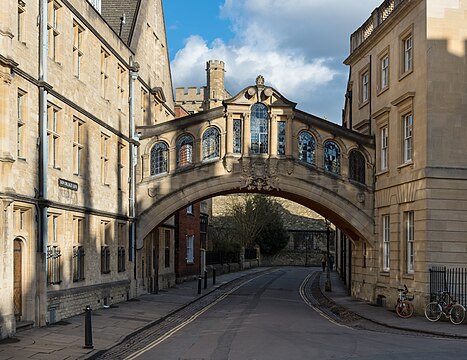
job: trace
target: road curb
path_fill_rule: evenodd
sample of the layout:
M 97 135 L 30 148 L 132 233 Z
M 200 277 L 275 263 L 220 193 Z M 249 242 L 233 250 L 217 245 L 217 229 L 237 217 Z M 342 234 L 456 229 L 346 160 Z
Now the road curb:
M 436 331 L 423 329 L 418 329 L 399 326 L 394 325 L 383 322 L 369 317 L 353 311 L 343 305 L 335 303 L 333 299 L 327 295 L 325 291 L 323 291 L 323 280 L 322 282 L 323 277 L 319 275 L 319 288 L 322 295 L 330 302 L 337 305 L 341 306 L 345 308 L 350 312 L 362 318 L 363 319 L 378 325 L 393 329 L 412 332 L 417 333 L 422 333 L 442 337 L 456 339 L 467 339 L 467 336 L 463 335 L 459 335 Z

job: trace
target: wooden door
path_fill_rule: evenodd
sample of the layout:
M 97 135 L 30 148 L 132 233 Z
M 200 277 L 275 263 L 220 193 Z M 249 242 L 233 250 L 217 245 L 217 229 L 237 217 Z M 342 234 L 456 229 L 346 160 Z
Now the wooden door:
M 22 248 L 21 241 L 15 239 L 14 244 L 14 311 L 15 317 L 17 321 L 21 321 L 22 311 Z

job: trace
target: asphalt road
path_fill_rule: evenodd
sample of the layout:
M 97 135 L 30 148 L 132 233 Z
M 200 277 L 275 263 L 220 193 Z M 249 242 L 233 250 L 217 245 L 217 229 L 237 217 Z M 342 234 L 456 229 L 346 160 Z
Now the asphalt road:
M 160 338 L 131 355 L 126 359 L 177 360 L 245 360 L 342 359 L 388 359 L 392 360 L 467 359 L 467 342 L 463 340 L 442 339 L 414 334 L 399 334 L 392 332 L 362 330 L 339 324 L 313 308 L 313 300 L 304 298 L 303 289 L 311 272 L 318 271 L 302 268 L 281 268 L 271 272 L 263 274 L 234 289 L 211 305 L 195 314 Z

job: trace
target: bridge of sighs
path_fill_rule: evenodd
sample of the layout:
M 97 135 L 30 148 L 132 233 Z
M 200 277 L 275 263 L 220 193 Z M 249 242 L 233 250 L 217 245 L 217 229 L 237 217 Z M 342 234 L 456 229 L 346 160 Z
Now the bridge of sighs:
M 141 164 L 138 170 L 140 178 L 136 192 L 138 215 L 137 238 L 141 241 L 148 233 L 178 210 L 200 200 L 223 194 L 243 192 L 260 192 L 289 199 L 311 208 L 327 218 L 354 240 L 364 239 L 371 245 L 373 241 L 374 224 L 373 187 L 375 152 L 374 139 L 312 115 L 296 109 L 296 104 L 288 100 L 273 88 L 264 85 L 264 81 L 260 75 L 254 85 L 246 88 L 232 98 L 224 101 L 222 106 L 206 111 L 152 126 L 139 127 Z

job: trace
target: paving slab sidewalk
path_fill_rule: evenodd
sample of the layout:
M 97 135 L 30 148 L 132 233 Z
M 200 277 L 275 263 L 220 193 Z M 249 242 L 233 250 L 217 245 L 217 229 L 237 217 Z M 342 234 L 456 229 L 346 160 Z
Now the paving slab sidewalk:
M 467 339 L 467 319 L 461 325 L 455 325 L 448 321 L 430 322 L 422 315 L 415 315 L 407 319 L 399 318 L 394 309 L 383 308 L 370 303 L 354 299 L 348 295 L 348 291 L 337 272 L 331 272 L 332 291 L 327 293 L 324 289 L 324 285 L 326 277 L 325 273 L 322 274 L 320 281 L 321 290 L 324 295 L 337 304 L 346 308 L 363 318 L 377 324 L 396 329 L 446 337 Z

